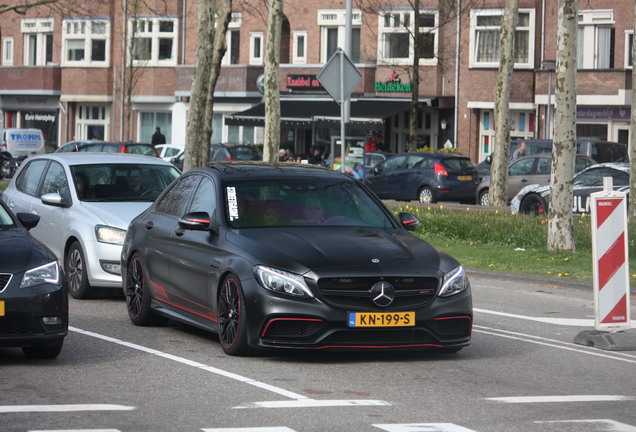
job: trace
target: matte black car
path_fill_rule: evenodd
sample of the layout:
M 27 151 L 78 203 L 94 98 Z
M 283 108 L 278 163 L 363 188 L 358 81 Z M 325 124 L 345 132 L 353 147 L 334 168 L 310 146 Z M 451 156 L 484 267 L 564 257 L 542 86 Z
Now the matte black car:
M 124 142 L 114 142 L 94 140 L 87 140 L 83 141 L 71 141 L 54 151 L 57 153 L 74 152 L 97 152 L 120 153 L 126 153 L 144 155 L 148 156 L 159 157 L 159 153 L 153 144 L 146 143 Z
M 444 201 L 474 202 L 476 189 L 479 182 L 479 173 L 469 158 L 454 154 L 439 152 L 415 152 L 395 155 L 377 165 L 365 175 L 364 182 L 382 199 L 389 199 L 410 201 L 415 200 L 426 204 Z
M 572 210 L 574 214 L 589 214 L 591 209 L 591 193 L 603 191 L 603 177 L 612 177 L 613 190 L 629 194 L 629 182 L 630 168 L 628 163 L 601 163 L 589 167 L 577 174 L 573 179 L 573 205 Z M 516 213 L 542 215 L 548 212 L 550 184 L 533 184 L 525 187 L 514 197 L 511 203 L 511 210 Z
M 473 314 L 470 285 L 464 270 L 456 260 L 409 232 L 417 228 L 418 220 L 413 214 L 401 213 L 396 217 L 360 182 L 343 173 L 315 166 L 291 164 L 223 163 L 189 171 L 172 184 L 151 207 L 132 221 L 127 232 L 121 257 L 127 310 L 131 321 L 137 325 L 149 325 L 171 318 L 218 334 L 222 348 L 228 355 L 243 355 L 255 349 L 369 350 L 374 349 L 434 349 L 453 353 L 470 344 Z
M 26 356 L 32 358 L 56 358 L 61 351 L 68 328 L 68 299 L 65 278 L 56 258 L 48 249 L 29 235 L 28 230 L 38 224 L 40 216 L 29 213 L 18 213 L 16 217 L 4 203 L 0 202 L 0 273 L 0 347 L 21 347 Z

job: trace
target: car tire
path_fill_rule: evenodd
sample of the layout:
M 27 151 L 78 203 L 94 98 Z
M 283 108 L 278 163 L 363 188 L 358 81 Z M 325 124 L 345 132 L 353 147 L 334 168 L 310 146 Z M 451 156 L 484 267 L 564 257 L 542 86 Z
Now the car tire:
M 225 278 L 221 287 L 219 294 L 217 311 L 218 313 L 218 329 L 219 339 L 223 350 L 226 354 L 234 356 L 241 356 L 249 354 L 250 350 L 247 343 L 247 324 L 244 305 L 245 304 L 241 286 L 238 277 L 232 274 Z
M 72 297 L 76 299 L 87 299 L 91 297 L 92 293 L 92 289 L 88 282 L 87 265 L 81 245 L 76 241 L 71 246 L 66 254 L 65 265 L 65 270 L 68 282 L 68 290 Z
M 26 357 L 33 359 L 53 359 L 57 357 L 61 351 L 63 346 L 63 338 L 61 338 L 53 343 L 48 343 L 45 345 L 35 345 L 21 348 Z
M 537 194 L 533 193 L 527 195 L 521 200 L 519 208 L 519 213 L 524 214 L 543 215 L 547 213 L 547 207 L 545 199 Z
M 479 192 L 478 199 L 478 204 L 482 206 L 488 206 L 489 204 L 489 189 L 484 189 Z
M 419 190 L 418 195 L 418 199 L 420 203 L 427 204 L 433 204 L 437 202 L 434 191 L 429 187 L 428 186 L 424 186 Z
M 125 296 L 126 306 L 130 320 L 134 324 L 138 326 L 151 326 L 160 324 L 166 320 L 151 309 L 151 295 L 145 268 L 140 255 L 135 253 L 129 261 L 127 265 L 126 279 L 123 284 L 123 291 Z

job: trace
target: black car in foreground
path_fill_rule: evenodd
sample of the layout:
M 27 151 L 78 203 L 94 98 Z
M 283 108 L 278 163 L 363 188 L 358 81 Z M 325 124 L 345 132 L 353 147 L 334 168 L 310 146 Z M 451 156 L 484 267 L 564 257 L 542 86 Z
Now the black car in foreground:
M 135 325 L 149 325 L 171 318 L 218 334 L 223 350 L 230 355 L 244 355 L 255 349 L 321 349 L 344 350 L 394 349 L 434 349 L 454 353 L 471 342 L 472 312 L 471 290 L 465 271 L 456 260 L 409 232 L 418 228 L 418 220 L 413 214 L 401 213 L 395 217 L 370 190 L 348 175 L 316 166 L 282 163 L 273 165 L 245 162 L 216 164 L 187 172 L 172 184 L 151 207 L 132 221 L 127 232 L 122 252 L 123 287 L 129 316 Z
M 29 213 L 18 213 L 16 218 L 4 203 L 0 202 L 0 273 L 0 347 L 21 347 L 25 355 L 30 358 L 48 359 L 57 357 L 61 351 L 68 328 L 68 302 L 67 289 L 64 276 L 55 256 L 46 248 L 30 236 L 28 230 L 38 224 L 40 217 Z

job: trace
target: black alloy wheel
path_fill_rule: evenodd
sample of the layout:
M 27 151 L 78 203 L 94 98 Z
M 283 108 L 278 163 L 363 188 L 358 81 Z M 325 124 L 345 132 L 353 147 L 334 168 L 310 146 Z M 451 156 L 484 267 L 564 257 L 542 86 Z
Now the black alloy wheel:
M 165 320 L 156 314 L 150 307 L 151 297 L 143 264 L 140 255 L 135 253 L 128 263 L 126 279 L 124 283 L 124 292 L 128 314 L 133 324 L 140 326 L 147 326 L 159 324 Z
M 224 352 L 229 355 L 238 356 L 248 354 L 246 322 L 244 314 L 242 291 L 238 279 L 235 275 L 230 275 L 224 281 L 220 291 L 218 305 L 218 315 L 219 337 Z
M 525 197 L 521 201 L 519 209 L 519 213 L 524 214 L 531 214 L 539 216 L 547 213 L 547 208 L 546 203 L 544 198 L 536 194 L 530 194 Z

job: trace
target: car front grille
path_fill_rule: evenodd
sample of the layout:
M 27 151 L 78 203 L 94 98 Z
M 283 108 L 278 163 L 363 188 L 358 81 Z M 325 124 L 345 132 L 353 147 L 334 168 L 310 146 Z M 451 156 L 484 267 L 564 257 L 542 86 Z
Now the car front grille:
M 360 331 L 359 329 L 351 330 L 343 330 L 335 332 L 320 342 L 322 346 L 328 346 L 374 346 L 421 345 L 440 345 L 439 341 L 432 337 L 430 333 L 422 329 L 371 329 Z
M 0 317 L 0 335 L 26 335 L 30 334 L 34 332 L 30 326 L 29 321 L 26 316 L 20 315 L 9 315 Z
M 395 300 L 384 310 L 389 310 L 422 307 L 433 301 L 439 282 L 436 277 L 386 277 L 382 278 L 376 277 L 343 277 L 341 278 L 323 278 L 318 281 L 318 288 L 326 302 L 335 307 L 351 310 L 377 310 L 378 306 L 373 303 L 371 292 L 373 285 L 379 282 L 387 282 L 392 285 L 395 290 Z
M 0 292 L 2 292 L 8 285 L 12 277 L 12 274 L 6 273 L 0 273 Z

